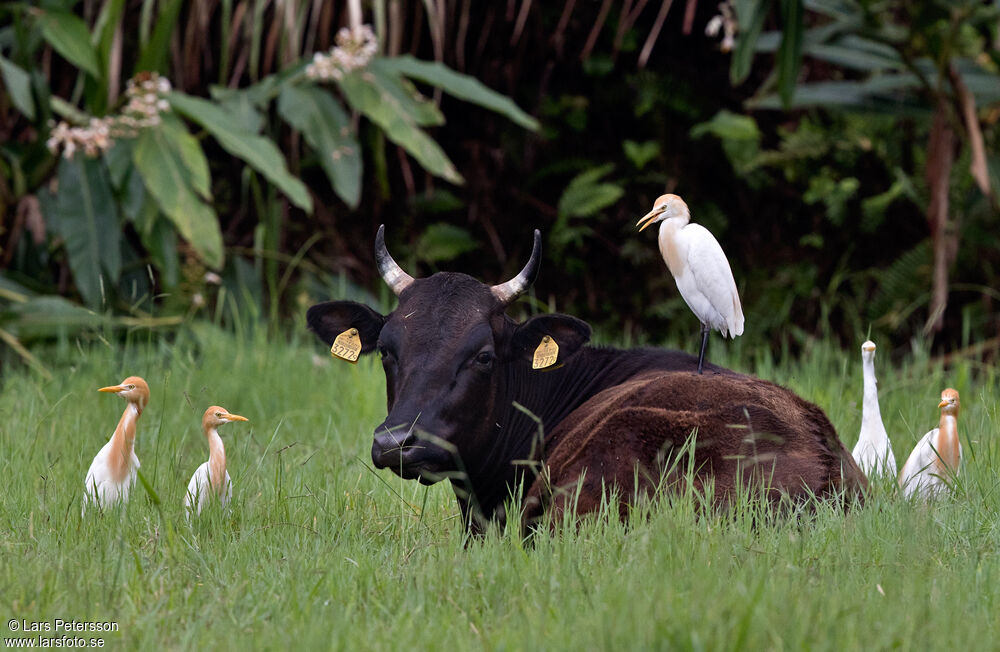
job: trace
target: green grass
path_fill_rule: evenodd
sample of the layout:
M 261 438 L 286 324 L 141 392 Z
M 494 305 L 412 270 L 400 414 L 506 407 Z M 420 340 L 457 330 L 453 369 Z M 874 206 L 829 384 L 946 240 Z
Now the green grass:
M 1000 639 L 1000 526 L 998 374 L 995 368 L 963 364 L 945 371 L 917 350 L 898 368 L 878 357 L 882 410 L 900 464 L 918 438 L 936 423 L 939 390 L 952 384 L 962 395 L 961 431 L 967 458 L 956 495 L 928 506 L 903 501 L 890 483 L 876 485 L 866 505 L 846 513 L 821 504 L 814 517 L 759 519 L 748 503 L 727 515 L 700 515 L 692 498 L 661 500 L 626 526 L 613 519 L 592 519 L 525 546 L 513 531 L 500 531 L 467 545 L 450 489 L 444 484 L 428 488 L 370 469 L 371 432 L 385 415 L 382 371 L 369 359 L 355 366 L 330 361 L 320 346 L 304 338 L 289 344 L 260 337 L 236 338 L 205 328 L 185 332 L 172 344 L 147 339 L 124 344 L 63 345 L 41 352 L 56 378 L 49 382 L 27 370 L 6 370 L 0 403 L 0 517 L 0 616 L 37 621 L 65 619 L 116 621 L 121 631 L 105 636 L 111 647 L 410 649 L 882 649 L 989 649 Z M 80 503 L 86 467 L 113 430 L 124 402 L 94 390 L 131 374 L 143 375 L 152 387 L 152 400 L 139 423 L 137 453 L 158 505 L 139 486 L 125 509 L 80 519 Z M 861 355 L 816 345 L 798 361 L 776 360 L 712 342 L 717 359 L 788 385 L 825 408 L 847 445 L 853 445 L 860 425 Z M 208 456 L 199 417 L 214 402 L 251 419 L 222 428 L 234 484 L 234 507 L 228 516 L 212 510 L 188 527 L 183 518 L 182 495 L 191 473 Z

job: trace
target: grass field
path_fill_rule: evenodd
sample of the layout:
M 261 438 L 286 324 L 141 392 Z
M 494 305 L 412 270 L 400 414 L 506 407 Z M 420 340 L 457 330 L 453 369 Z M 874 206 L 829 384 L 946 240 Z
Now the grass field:
M 205 327 L 184 332 L 171 344 L 137 334 L 127 343 L 64 344 L 39 353 L 56 375 L 50 382 L 29 371 L 6 369 L 0 399 L 0 557 L 0 615 L 30 623 L 64 619 L 114 621 L 120 631 L 103 635 L 109 647 L 171 648 L 498 649 L 995 649 L 1000 643 L 1000 456 L 997 369 L 967 362 L 945 371 L 917 350 L 899 367 L 877 358 L 882 413 L 901 464 L 917 439 L 937 422 L 940 389 L 954 385 L 963 396 L 960 429 L 967 458 L 955 496 L 928 506 L 903 501 L 890 483 L 875 486 L 865 506 L 845 513 L 821 504 L 813 518 L 760 520 L 748 504 L 727 516 L 698 515 L 691 499 L 661 500 L 627 526 L 600 518 L 524 545 L 514 531 L 496 532 L 467 546 L 451 490 L 443 484 L 428 488 L 370 469 L 371 432 L 385 415 L 383 376 L 375 362 L 330 363 L 321 346 L 306 338 L 290 343 L 254 336 L 236 338 Z M 152 399 L 140 421 L 136 451 L 159 503 L 138 485 L 127 508 L 80 519 L 82 484 L 89 462 L 111 434 L 125 402 L 94 390 L 133 373 L 146 377 Z M 850 448 L 860 427 L 861 355 L 818 345 L 796 362 L 746 354 L 718 360 L 787 385 L 824 408 Z M 222 428 L 234 484 L 234 507 L 228 516 L 213 509 L 188 527 L 182 513 L 182 495 L 192 471 L 208 456 L 199 417 L 214 402 L 251 419 Z

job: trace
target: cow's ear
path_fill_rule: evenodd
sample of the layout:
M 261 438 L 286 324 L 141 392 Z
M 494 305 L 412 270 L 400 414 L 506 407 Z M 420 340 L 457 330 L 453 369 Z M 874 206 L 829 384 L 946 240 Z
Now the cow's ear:
M 313 305 L 307 312 L 307 322 L 309 329 L 328 345 L 332 345 L 337 336 L 352 327 L 357 329 L 361 340 L 362 354 L 371 352 L 375 347 L 381 330 L 387 318 L 363 304 L 349 301 L 332 301 Z
M 532 361 L 536 350 L 547 335 L 558 345 L 558 357 L 551 366 L 560 366 L 590 340 L 591 328 L 586 322 L 571 316 L 560 314 L 547 314 L 534 317 L 518 325 L 510 341 L 510 352 L 513 359 Z

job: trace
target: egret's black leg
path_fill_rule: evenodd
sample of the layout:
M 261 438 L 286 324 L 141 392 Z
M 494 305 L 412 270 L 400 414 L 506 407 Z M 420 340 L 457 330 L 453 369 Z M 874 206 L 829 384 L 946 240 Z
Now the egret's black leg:
M 697 373 L 702 375 L 705 357 L 710 330 L 708 326 L 702 324 L 702 340 L 699 357 Z

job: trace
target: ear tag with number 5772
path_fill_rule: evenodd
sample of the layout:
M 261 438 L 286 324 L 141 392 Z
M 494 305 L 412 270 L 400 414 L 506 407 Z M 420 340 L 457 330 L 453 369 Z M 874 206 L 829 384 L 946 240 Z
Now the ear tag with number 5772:
M 559 348 L 557 343 L 549 336 L 545 335 L 540 343 L 534 352 L 532 369 L 541 369 L 549 367 L 556 363 L 558 356 Z
M 362 345 L 359 334 L 357 329 L 352 327 L 338 335 L 335 340 L 330 349 L 331 355 L 348 361 L 352 363 L 356 363 L 362 350 Z

